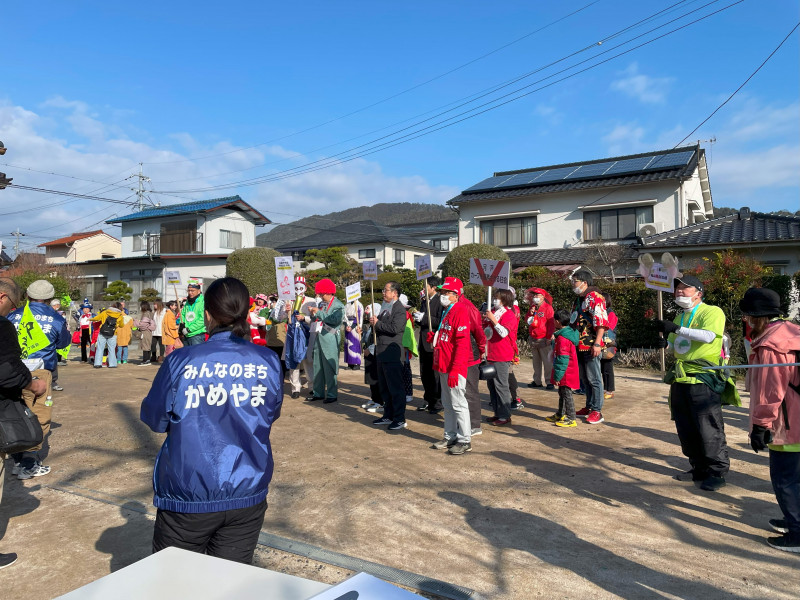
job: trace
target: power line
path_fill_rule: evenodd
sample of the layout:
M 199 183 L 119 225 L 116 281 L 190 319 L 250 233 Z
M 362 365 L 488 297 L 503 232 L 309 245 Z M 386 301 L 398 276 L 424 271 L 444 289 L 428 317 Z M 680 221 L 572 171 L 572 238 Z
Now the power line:
M 675 146 L 676 147 L 680 145 L 696 132 L 698 129 L 708 121 L 723 107 L 754 77 L 778 51 L 789 38 L 800 26 L 800 22 L 798 22 L 779 44 L 767 57 L 732 94 L 713 111 Z
M 675 11 L 679 5 L 685 4 L 688 0 L 680 0 L 673 4 L 625 27 L 589 45 L 574 51 L 550 63 L 546 64 L 524 74 L 474 93 L 417 115 L 348 139 L 304 152 L 298 154 L 298 156 L 308 156 L 313 153 L 324 150 L 386 130 L 452 106 L 449 110 L 436 114 L 428 119 L 423 120 L 409 126 L 413 127 L 459 108 L 487 96 L 577 55 L 598 47 L 605 43 L 662 15 Z M 211 175 L 161 182 L 162 185 L 170 183 L 178 183 L 248 171 L 254 169 L 281 163 L 290 160 L 295 157 L 290 157 L 241 169 L 218 173 Z M 702 6 L 698 10 L 721 0 L 714 0 L 710 3 Z M 679 19 L 673 19 L 660 27 L 663 27 Z M 691 0 L 687 5 L 694 4 L 700 0 Z M 628 41 L 632 41 L 642 36 L 637 36 Z M 692 12 L 684 14 L 678 18 L 682 18 Z M 599 56 L 611 50 L 598 54 Z M 368 145 L 373 142 L 368 142 L 363 145 Z M 407 127 L 398 131 L 404 131 Z M 619 47 L 623 44 L 614 47 Z
M 527 92 L 522 91 L 617 49 L 721 0 L 712 0 L 698 9 L 682 15 L 631 39 L 621 43 L 591 58 L 580 61 L 550 75 L 455 115 L 443 119 L 428 126 L 398 137 L 399 134 L 452 111 L 445 111 L 433 117 L 355 147 L 325 158 L 265 176 L 209 187 L 183 190 L 169 190 L 169 193 L 192 193 L 250 186 L 289 178 L 342 164 L 413 140 L 475 117 L 525 97 L 597 67 L 708 18 L 743 2 L 739 0 L 719 9 L 594 64 Z M 379 144 L 380 141 L 392 137 L 396 138 Z
M 594 1 L 552 22 L 501 46 L 491 51 L 427 80 L 365 106 L 311 127 L 276 138 L 250 146 L 226 152 L 172 161 L 147 162 L 148 165 L 163 164 L 172 164 L 213 158 L 247 150 L 284 140 L 325 126 L 359 113 L 398 97 L 462 69 L 540 32 L 585 10 L 601 0 Z

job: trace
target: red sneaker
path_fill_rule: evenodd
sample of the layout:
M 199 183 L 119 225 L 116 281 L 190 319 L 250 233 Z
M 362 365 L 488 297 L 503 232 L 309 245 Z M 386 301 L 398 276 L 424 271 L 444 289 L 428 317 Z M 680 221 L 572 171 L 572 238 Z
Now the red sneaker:
M 588 407 L 585 407 L 581 409 L 577 411 L 576 410 L 576 415 L 579 416 L 585 416 L 589 415 L 591 411 Z
M 511 423 L 511 419 L 497 419 L 493 421 L 492 420 L 491 425 L 496 426 L 501 426 L 510 425 Z
M 586 424 L 597 424 L 601 423 L 605 420 L 602 415 L 599 411 L 591 411 L 588 415 L 586 419 Z

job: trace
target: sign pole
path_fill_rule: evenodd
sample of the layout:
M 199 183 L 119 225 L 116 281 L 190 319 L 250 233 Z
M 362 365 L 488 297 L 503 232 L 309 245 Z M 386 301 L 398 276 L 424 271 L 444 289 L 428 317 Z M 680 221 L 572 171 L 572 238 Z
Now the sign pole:
M 658 319 L 663 321 L 663 294 L 661 290 L 657 290 L 658 312 Z M 661 347 L 660 352 L 660 361 L 661 373 L 665 372 L 665 349 Z M 664 336 L 663 332 L 659 332 L 660 337 L 663 338 Z
M 429 327 L 429 331 L 432 331 L 432 319 L 430 309 L 430 299 L 428 291 L 428 280 L 426 277 L 425 282 L 425 293 L 427 308 L 427 314 Z
M 487 311 L 492 309 L 492 287 L 491 285 L 487 288 L 488 290 Z
M 174 292 L 176 296 L 176 302 L 179 302 L 179 298 L 176 285 L 173 285 Z
M 370 306 L 371 310 L 371 312 L 375 303 L 374 300 L 374 286 L 372 281 L 370 281 L 371 302 Z M 371 316 L 376 316 L 377 318 L 377 315 L 373 315 Z

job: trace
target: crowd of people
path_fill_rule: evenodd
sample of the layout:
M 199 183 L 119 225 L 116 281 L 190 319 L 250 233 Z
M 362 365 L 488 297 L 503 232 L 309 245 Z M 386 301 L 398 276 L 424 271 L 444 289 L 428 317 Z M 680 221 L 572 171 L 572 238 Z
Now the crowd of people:
M 406 414 L 414 399 L 410 358 L 417 356 L 424 394 L 416 410 L 443 414 L 442 438 L 432 447 L 458 456 L 472 451 L 472 437 L 483 434 L 479 382 L 486 380 L 492 413 L 484 422 L 493 427 L 511 426 L 514 411 L 522 409 L 515 370 L 520 360 L 518 331 L 527 332 L 532 355 L 533 378 L 528 387 L 558 391 L 554 414 L 546 419 L 561 428 L 576 427 L 580 416 L 590 425 L 604 423 L 603 402 L 614 397 L 613 372 L 616 320 L 609 297 L 596 288 L 591 272 L 580 269 L 571 276 L 575 299 L 571 307 L 555 307 L 547 290 L 534 286 L 523 293 L 529 311 L 522 316 L 514 289 L 493 289 L 491 306 L 475 307 L 458 278 L 427 278 L 416 309 L 395 280 L 384 284 L 381 303 L 340 302 L 334 282 L 324 278 L 314 285 L 315 297 L 308 296 L 305 278 L 295 279 L 295 300 L 282 302 L 276 294 L 251 297 L 242 282 L 232 278 L 217 279 L 203 294 L 199 284 L 191 283 L 185 302 L 142 302 L 136 319 L 120 301 L 95 314 L 88 298 L 74 316 L 76 331 L 70 335 L 66 315 L 53 300 L 53 285 L 41 279 L 26 288 L 27 304 L 13 280 L 0 278 L 0 401 L 25 402 L 37 416 L 46 438 L 52 409 L 52 392 L 58 389 L 58 369 L 71 342 L 81 346 L 81 361 L 102 369 L 127 364 L 133 332 L 139 331 L 142 365 L 161 365 L 140 412 L 144 423 L 168 436 L 156 461 L 154 484 L 157 515 L 153 551 L 172 545 L 249 563 L 267 507 L 266 496 L 273 465 L 268 433 L 280 413 L 286 378 L 294 400 L 307 388 L 306 402 L 337 403 L 340 354 L 349 369 L 362 371 L 371 399 L 361 406 L 375 417 L 371 424 L 399 432 L 408 426 Z M 713 493 L 723 486 L 730 465 L 721 404 L 739 404 L 738 390 L 726 371 L 712 368 L 725 364 L 725 316 L 721 309 L 704 303 L 704 284 L 693 275 L 676 278 L 674 300 L 680 309 L 675 319 L 657 321 L 661 335 L 655 345 L 670 349 L 675 360 L 664 381 L 670 384 L 669 405 L 681 446 L 691 468 L 675 477 Z M 800 369 L 786 367 L 800 358 L 800 327 L 784 319 L 777 293 L 754 287 L 742 299 L 751 363 L 769 365 L 749 372 L 752 449 L 770 451 L 770 475 L 783 518 L 770 520 L 770 527 L 783 535 L 767 540 L 773 548 L 800 552 Z M 14 454 L 12 474 L 23 480 L 48 474 L 39 445 Z M 0 568 L 16 560 L 14 554 L 0 554 Z M 201 451 L 208 446 L 227 449 L 218 456 Z M 584 406 L 576 410 L 574 396 L 585 395 Z M 192 471 L 201 475 L 187 479 L 181 474 Z

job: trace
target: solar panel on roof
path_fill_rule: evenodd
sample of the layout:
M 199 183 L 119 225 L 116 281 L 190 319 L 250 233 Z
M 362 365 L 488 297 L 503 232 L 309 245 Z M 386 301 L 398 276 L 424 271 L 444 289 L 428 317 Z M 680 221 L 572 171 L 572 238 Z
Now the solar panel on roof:
M 654 156 L 646 156 L 633 159 L 618 161 L 611 166 L 606 172 L 607 175 L 634 172 L 639 171 L 647 167 L 649 163 L 653 160 Z
M 581 166 L 572 173 L 567 176 L 566 179 L 572 179 L 596 176 L 604 174 L 614 163 L 614 161 L 610 161 L 608 162 L 604 162 Z
M 577 167 L 573 166 L 571 167 L 563 167 L 554 169 L 550 169 L 546 171 L 540 176 L 535 179 L 535 183 L 541 183 L 558 181 L 562 180 L 576 169 Z
M 488 178 L 469 188 L 464 191 L 490 190 L 500 186 L 501 183 L 510 178 L 507 174 L 502 176 L 496 176 Z
M 647 166 L 647 169 L 659 169 L 687 165 L 694 153 L 694 150 L 681 152 L 658 156 Z

